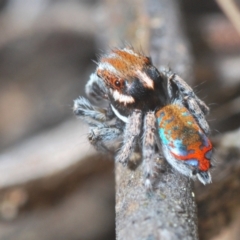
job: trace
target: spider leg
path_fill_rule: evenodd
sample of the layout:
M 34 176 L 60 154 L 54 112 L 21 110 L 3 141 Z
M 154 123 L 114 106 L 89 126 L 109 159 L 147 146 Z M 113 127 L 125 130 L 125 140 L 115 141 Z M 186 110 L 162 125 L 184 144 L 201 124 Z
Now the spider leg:
M 171 99 L 174 99 L 173 92 L 172 90 L 173 88 L 172 84 L 174 83 L 178 90 L 180 96 L 177 97 L 176 101 L 181 102 L 179 103 L 184 102 L 186 106 L 194 117 L 204 132 L 208 135 L 210 131 L 209 126 L 205 118 L 205 115 L 209 113 L 209 109 L 203 101 L 199 99 L 193 91 L 191 87 L 181 78 L 177 75 L 176 74 L 172 74 L 168 79 L 168 93 Z
M 146 188 L 151 189 L 151 180 L 150 180 L 154 175 L 154 170 L 156 166 L 155 159 L 155 148 L 156 140 L 155 142 L 156 126 L 156 122 L 155 113 L 151 111 L 146 114 L 144 121 L 144 127 L 142 145 L 143 146 L 142 153 L 144 174 L 145 180 L 145 184 Z
M 136 141 L 141 132 L 142 120 L 142 112 L 139 110 L 134 110 L 132 114 L 129 117 L 125 127 L 123 139 L 123 144 L 119 152 L 116 157 L 116 161 L 120 162 L 125 165 L 127 164 L 129 158 L 135 149 Z
M 207 136 L 209 134 L 210 130 L 209 126 L 206 120 L 204 115 L 199 106 L 194 99 L 189 97 L 185 97 L 184 101 L 185 100 L 189 110 L 196 120 L 201 128 Z
M 99 123 L 105 124 L 103 123 L 113 118 L 114 115 L 108 112 L 112 110 L 111 109 L 110 106 L 108 110 L 94 106 L 85 98 L 83 97 L 79 97 L 78 99 L 74 100 L 74 104 L 73 109 L 74 114 L 82 119 L 90 125 L 96 125 L 97 123 L 101 124 Z
M 183 97 L 189 97 L 194 99 L 199 107 L 200 107 L 201 111 L 206 115 L 209 113 L 209 109 L 205 103 L 200 99 L 198 98 L 191 87 L 181 78 L 177 75 L 175 74 L 171 77 L 170 81 L 172 80 L 177 86 L 179 90 Z
M 91 144 L 98 150 L 105 152 L 112 151 L 109 149 L 116 149 L 119 145 L 118 143 L 122 134 L 123 124 L 121 121 L 116 118 L 114 119 L 108 115 L 108 110 L 93 106 L 88 100 L 83 97 L 80 97 L 74 101 L 74 105 L 73 109 L 74 113 L 84 121 L 88 123 L 90 127 L 90 132 L 89 130 L 88 138 Z
M 122 130 L 114 126 L 110 126 L 104 127 L 96 126 L 98 127 L 91 127 L 88 136 L 89 142 L 94 146 L 96 150 L 103 152 L 112 152 L 112 153 L 119 147 L 122 135 Z
M 100 102 L 105 99 L 105 100 L 108 99 L 107 94 L 107 89 L 104 83 L 96 74 L 97 73 L 94 73 L 90 75 L 90 78 L 85 87 L 85 91 L 89 99 L 91 99 L 94 103 L 99 104 L 99 102 Z

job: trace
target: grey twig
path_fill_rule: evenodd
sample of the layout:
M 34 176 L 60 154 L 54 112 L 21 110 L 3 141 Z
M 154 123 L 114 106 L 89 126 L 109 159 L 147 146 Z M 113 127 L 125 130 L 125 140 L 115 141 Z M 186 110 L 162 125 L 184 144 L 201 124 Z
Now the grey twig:
M 164 239 L 169 239 L 173 240 L 182 239 L 198 239 L 196 207 L 192 184 L 191 180 L 175 171 L 163 161 L 162 165 L 166 165 L 164 171 L 158 173 L 154 188 L 151 193 L 147 193 L 145 188 L 142 183 L 142 175 L 141 166 L 133 171 L 117 163 L 115 167 L 116 177 L 116 229 L 117 239 L 121 240 L 126 239 L 130 240 L 143 239 L 149 240 Z M 188 44 L 183 34 L 179 11 L 176 1 L 170 0 L 126 1 L 107 1 L 107 11 L 110 15 L 111 22 L 108 27 L 108 35 L 110 39 L 110 46 L 119 44 L 119 40 L 125 39 L 135 46 L 138 42 L 142 49 L 151 55 L 154 64 L 159 68 L 163 65 L 171 67 L 174 71 L 184 77 L 186 81 L 192 80 L 191 67 L 192 60 L 189 53 Z

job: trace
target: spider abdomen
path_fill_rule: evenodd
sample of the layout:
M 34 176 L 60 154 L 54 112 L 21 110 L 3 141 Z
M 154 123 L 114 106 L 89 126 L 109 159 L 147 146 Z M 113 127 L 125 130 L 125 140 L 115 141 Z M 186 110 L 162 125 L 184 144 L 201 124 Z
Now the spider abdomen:
M 190 176 L 197 175 L 200 181 L 205 184 L 211 182 L 211 177 L 208 171 L 211 165 L 210 160 L 212 153 L 212 144 L 208 138 L 199 126 L 193 116 L 189 112 L 186 108 L 178 104 L 170 104 L 156 112 L 156 115 L 158 127 L 158 133 L 162 147 L 164 155 L 167 161 L 176 169 L 185 175 Z

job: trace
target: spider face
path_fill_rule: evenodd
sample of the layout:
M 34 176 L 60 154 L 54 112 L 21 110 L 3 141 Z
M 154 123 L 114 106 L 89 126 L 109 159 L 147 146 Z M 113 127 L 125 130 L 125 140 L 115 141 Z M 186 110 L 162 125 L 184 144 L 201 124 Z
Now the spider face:
M 166 104 L 168 97 L 166 93 L 166 82 L 159 72 L 152 64 L 150 58 L 135 52 L 133 50 L 124 48 L 125 49 L 115 49 L 108 55 L 102 57 L 96 71 L 97 76 L 103 80 L 107 87 L 109 99 L 112 105 L 121 115 L 128 116 L 133 109 L 140 109 L 145 112 L 151 110 L 155 110 L 156 106 L 161 107 Z
M 120 139 L 122 143 L 120 150 L 115 156 L 116 161 L 127 164 L 138 143 L 140 143 L 141 154 L 144 166 L 144 170 L 145 184 L 147 188 L 151 188 L 156 166 L 156 155 L 162 150 L 164 157 L 173 167 L 186 176 L 193 177 L 197 176 L 200 181 L 204 184 L 211 182 L 211 177 L 209 171 L 212 146 L 207 136 L 209 129 L 205 116 L 209 110 L 205 103 L 198 98 L 188 84 L 177 75 L 168 70 L 159 71 L 152 64 L 150 58 L 136 52 L 132 49 L 125 48 L 123 49 L 114 49 L 110 54 L 106 55 L 101 58 L 95 73 L 91 75 L 90 79 L 86 86 L 86 92 L 88 96 L 97 102 L 101 99 L 107 99 L 110 107 L 106 110 L 93 106 L 88 100 L 82 97 L 74 101 L 74 113 L 90 125 L 89 141 L 97 148 L 105 151 L 109 149 L 112 142 Z

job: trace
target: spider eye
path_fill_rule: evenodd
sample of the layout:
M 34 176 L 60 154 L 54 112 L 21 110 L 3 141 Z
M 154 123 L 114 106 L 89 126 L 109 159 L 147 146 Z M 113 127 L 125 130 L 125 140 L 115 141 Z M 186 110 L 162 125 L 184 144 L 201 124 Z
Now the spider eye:
M 118 80 L 117 79 L 114 83 L 116 87 L 121 87 L 121 82 Z

